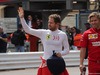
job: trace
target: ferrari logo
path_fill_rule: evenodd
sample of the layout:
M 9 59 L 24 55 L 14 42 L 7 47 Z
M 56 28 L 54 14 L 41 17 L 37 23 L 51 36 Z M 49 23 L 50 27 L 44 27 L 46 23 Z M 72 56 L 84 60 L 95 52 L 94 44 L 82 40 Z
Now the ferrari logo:
M 51 37 L 51 35 L 48 35 L 46 37 L 48 41 Z

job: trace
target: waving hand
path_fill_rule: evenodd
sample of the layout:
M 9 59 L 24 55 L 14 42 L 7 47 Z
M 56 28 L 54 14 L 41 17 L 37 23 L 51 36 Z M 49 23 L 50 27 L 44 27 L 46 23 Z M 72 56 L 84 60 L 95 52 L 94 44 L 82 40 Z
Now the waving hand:
M 18 12 L 20 18 L 23 18 L 24 16 L 24 11 L 22 7 L 19 7 Z

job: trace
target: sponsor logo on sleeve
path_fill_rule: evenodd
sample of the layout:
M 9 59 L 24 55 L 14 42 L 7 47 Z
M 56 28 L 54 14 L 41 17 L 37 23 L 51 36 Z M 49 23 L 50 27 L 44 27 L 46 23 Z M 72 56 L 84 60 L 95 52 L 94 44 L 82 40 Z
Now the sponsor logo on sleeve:
M 98 38 L 98 35 L 96 34 L 89 34 L 88 37 L 90 39 L 94 39 Z
M 92 46 L 100 46 L 100 41 L 96 41 L 98 42 L 92 42 Z

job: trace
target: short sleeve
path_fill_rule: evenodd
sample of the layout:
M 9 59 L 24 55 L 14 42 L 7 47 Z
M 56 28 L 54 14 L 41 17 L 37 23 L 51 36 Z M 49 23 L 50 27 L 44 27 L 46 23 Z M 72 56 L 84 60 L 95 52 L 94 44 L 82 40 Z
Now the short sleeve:
M 88 39 L 88 33 L 84 32 L 80 41 L 80 47 L 86 48 L 87 47 Z

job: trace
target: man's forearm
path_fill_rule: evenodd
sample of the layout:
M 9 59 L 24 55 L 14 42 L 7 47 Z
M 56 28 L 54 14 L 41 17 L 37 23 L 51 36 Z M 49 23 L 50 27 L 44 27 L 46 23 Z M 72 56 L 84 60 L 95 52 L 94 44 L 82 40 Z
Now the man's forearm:
M 4 38 L 0 37 L 0 39 L 4 41 L 5 42 L 7 42 L 7 38 Z
M 83 65 L 84 60 L 86 52 L 86 48 L 81 48 L 80 53 L 80 65 Z

